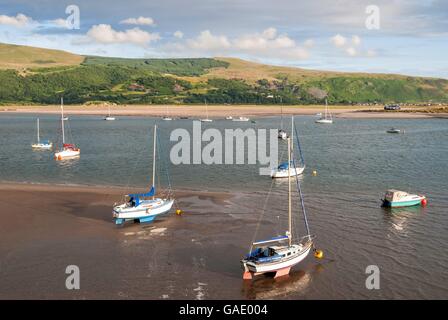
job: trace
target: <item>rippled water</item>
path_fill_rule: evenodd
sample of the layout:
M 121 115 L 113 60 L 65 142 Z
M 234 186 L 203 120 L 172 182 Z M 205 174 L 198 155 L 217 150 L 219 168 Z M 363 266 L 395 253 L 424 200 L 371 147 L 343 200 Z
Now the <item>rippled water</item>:
M 326 259 L 319 265 L 308 259 L 287 284 L 260 282 L 255 287 L 245 287 L 241 290 L 246 297 L 268 298 L 277 296 L 295 298 L 448 298 L 448 250 L 448 122 L 443 119 L 406 119 L 399 120 L 377 119 L 337 119 L 332 126 L 315 125 L 313 117 L 297 116 L 296 122 L 307 167 L 302 183 L 312 231 L 318 236 L 318 246 L 325 250 Z M 192 120 L 159 121 L 151 118 L 123 117 L 116 121 L 102 121 L 100 116 L 70 116 L 70 132 L 82 151 L 80 159 L 63 162 L 54 161 L 50 152 L 32 152 L 30 145 L 35 139 L 35 115 L 0 115 L 0 180 L 40 183 L 107 185 L 144 187 L 150 182 L 152 143 L 152 126 L 158 121 L 164 162 L 168 162 L 167 154 L 170 150 L 169 133 L 176 128 L 184 128 L 191 131 Z M 258 165 L 169 165 L 173 188 L 225 191 L 244 194 L 245 202 L 240 204 L 247 210 L 254 210 L 254 218 L 262 208 L 272 182 L 269 177 L 258 175 Z M 389 210 L 381 208 L 379 199 L 388 187 L 424 194 L 429 198 L 429 206 Z M 202 124 L 203 128 L 216 128 L 220 130 L 235 128 L 278 128 L 280 118 L 263 118 L 254 123 L 239 123 L 222 120 Z M 59 128 L 57 116 L 40 116 L 42 137 L 56 141 Z M 381 271 L 381 291 L 365 289 L 365 267 L 377 264 Z M 286 183 L 274 182 L 273 191 L 269 199 L 268 208 L 278 207 L 278 203 L 285 205 Z M 386 134 L 390 126 L 406 130 L 405 134 Z M 309 173 L 316 169 L 318 174 L 315 178 Z M 280 141 L 280 149 L 284 151 L 286 145 Z M 161 183 L 167 184 L 162 176 Z

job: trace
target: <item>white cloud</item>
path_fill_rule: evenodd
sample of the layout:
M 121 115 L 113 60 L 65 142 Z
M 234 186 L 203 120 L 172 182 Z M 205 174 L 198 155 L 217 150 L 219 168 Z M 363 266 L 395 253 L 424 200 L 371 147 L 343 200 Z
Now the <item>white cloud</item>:
M 342 47 L 346 45 L 347 39 L 343 36 L 339 34 L 338 34 L 331 38 L 331 42 L 332 42 L 334 46 L 338 47 Z
M 276 29 L 271 27 L 263 31 L 262 36 L 266 39 L 270 40 L 275 38 L 277 34 L 277 30 Z
M 186 41 L 169 45 L 166 49 L 173 52 L 181 50 L 184 52 L 193 52 L 194 55 L 239 55 L 237 54 L 248 55 L 254 58 L 265 57 L 275 59 L 282 59 L 295 60 L 308 58 L 309 54 L 305 48 L 300 46 L 286 34 L 278 35 L 276 28 L 268 28 L 259 33 L 247 34 L 234 38 L 230 38 L 224 35 L 215 35 L 209 30 L 202 31 L 197 37 L 185 40 Z
M 154 26 L 155 24 L 154 20 L 152 18 L 148 17 L 143 17 L 141 16 L 137 18 L 130 18 L 120 21 L 120 24 L 140 25 L 145 25 Z
M 367 57 L 375 57 L 377 55 L 376 51 L 375 51 L 371 49 L 368 49 L 366 53 Z
M 150 33 L 142 30 L 138 28 L 129 29 L 124 31 L 117 31 L 113 29 L 110 25 L 104 24 L 99 24 L 91 27 L 87 33 L 87 37 L 92 40 L 99 43 L 109 44 L 118 43 L 130 43 L 140 45 L 146 45 L 153 41 L 156 41 L 160 39 L 159 34 L 155 33 Z
M 310 48 L 314 46 L 315 43 L 313 39 L 308 39 L 304 42 L 304 46 L 307 48 Z
M 197 38 L 187 40 L 187 44 L 190 48 L 194 49 L 203 50 L 215 50 L 226 49 L 230 47 L 230 42 L 226 36 L 216 36 L 212 34 L 209 30 L 206 30 L 201 32 Z
M 361 42 L 361 38 L 359 36 L 355 35 L 353 35 L 352 38 L 352 44 L 355 46 L 359 46 Z
M 348 55 L 354 57 L 352 56 L 356 56 L 358 54 L 357 50 L 353 47 L 348 47 L 345 51 Z
M 33 19 L 21 13 L 20 13 L 15 16 L 0 15 L 0 24 L 7 25 L 11 25 L 17 27 L 22 27 L 27 25 L 33 22 Z
M 179 38 L 177 39 L 182 39 L 184 36 L 183 32 L 182 32 L 178 30 L 179 31 L 177 31 L 173 33 L 174 37 Z
M 67 20 L 62 18 L 57 18 L 59 19 L 50 20 L 50 23 L 55 26 L 56 26 L 56 27 L 67 28 Z

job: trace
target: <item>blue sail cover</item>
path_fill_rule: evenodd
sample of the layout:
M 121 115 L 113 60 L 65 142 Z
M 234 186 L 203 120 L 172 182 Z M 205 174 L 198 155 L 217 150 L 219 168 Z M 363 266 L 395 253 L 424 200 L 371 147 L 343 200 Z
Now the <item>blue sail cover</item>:
M 135 206 L 138 206 L 140 203 L 140 198 L 143 197 L 149 197 L 154 196 L 155 192 L 155 188 L 153 185 L 148 193 L 134 194 L 129 194 L 128 196 L 130 197 L 130 201 L 135 201 Z
M 279 171 L 280 170 L 287 170 L 288 168 L 288 162 L 284 162 L 282 163 L 278 166 Z M 293 167 L 293 161 L 290 162 Z

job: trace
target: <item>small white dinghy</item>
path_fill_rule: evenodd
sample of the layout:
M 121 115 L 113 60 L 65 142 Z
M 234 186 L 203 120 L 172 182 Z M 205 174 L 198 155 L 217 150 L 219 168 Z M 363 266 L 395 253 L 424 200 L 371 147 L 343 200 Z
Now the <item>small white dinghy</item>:
M 61 98 L 61 116 L 62 138 L 62 146 L 54 155 L 55 160 L 61 160 L 69 158 L 74 158 L 79 156 L 80 154 L 80 149 L 75 146 L 75 144 L 69 144 L 65 143 L 65 134 L 64 123 L 63 102 L 63 98 Z
M 166 104 L 166 115 L 163 117 L 162 118 L 163 121 L 171 121 L 173 120 L 172 117 L 169 116 L 168 104 L 167 106 Z
M 332 124 L 333 122 L 332 116 L 330 111 L 328 107 L 327 99 L 325 99 L 325 113 L 323 117 L 321 116 L 319 119 L 315 120 L 315 123 L 322 124 Z
M 110 104 L 108 107 L 108 116 L 107 116 L 103 119 L 107 121 L 112 121 L 116 120 L 116 118 L 112 116 L 111 117 Z
M 235 118 L 231 121 L 238 122 L 246 122 L 250 120 L 250 119 L 246 117 L 241 116 L 237 118 Z
M 201 122 L 211 122 L 214 120 L 210 119 L 209 120 L 208 113 L 208 106 L 206 101 L 205 99 L 206 114 L 206 118 L 200 119 Z
M 302 154 L 298 137 L 297 138 L 297 139 L 302 166 L 298 163 L 292 163 L 291 161 L 288 166 L 288 162 L 284 162 L 280 164 L 277 168 L 273 168 L 271 171 L 271 178 L 288 178 L 290 175 L 293 176 L 301 175 L 305 170 L 305 166 Z M 294 150 L 293 146 L 294 140 L 294 133 L 295 129 L 294 124 L 294 117 L 292 117 L 291 130 L 291 150 Z
M 278 236 L 267 240 L 252 242 L 249 252 L 241 262 L 243 270 L 243 279 L 249 280 L 258 275 L 269 273 L 274 273 L 276 277 L 284 276 L 289 274 L 291 267 L 299 263 L 307 257 L 309 253 L 314 247 L 313 238 L 310 233 L 305 209 L 299 180 L 295 177 L 300 198 L 307 234 L 303 237 L 296 239 L 293 234 L 292 225 L 291 178 L 291 174 L 288 175 L 288 229 L 283 236 Z M 288 137 L 288 162 L 291 162 L 291 141 Z M 321 258 L 323 253 L 319 250 L 315 252 L 315 258 Z
M 39 118 L 37 118 L 37 143 L 32 144 L 32 148 L 35 149 L 47 150 L 51 149 L 53 145 L 50 141 L 46 140 L 41 141 L 40 138 L 40 125 Z
M 226 116 L 226 118 L 224 119 L 229 120 L 233 120 L 233 117 L 231 116 Z
M 125 222 L 130 220 L 142 223 L 145 222 L 150 222 L 154 220 L 156 216 L 167 212 L 172 208 L 174 201 L 170 192 L 168 198 L 155 198 L 155 181 L 156 159 L 157 131 L 157 126 L 154 126 L 153 164 L 152 181 L 152 186 L 149 192 L 138 194 L 130 194 L 126 196 L 126 200 L 123 204 L 114 205 L 113 210 L 113 217 L 115 220 L 115 224 L 119 225 L 123 225 Z

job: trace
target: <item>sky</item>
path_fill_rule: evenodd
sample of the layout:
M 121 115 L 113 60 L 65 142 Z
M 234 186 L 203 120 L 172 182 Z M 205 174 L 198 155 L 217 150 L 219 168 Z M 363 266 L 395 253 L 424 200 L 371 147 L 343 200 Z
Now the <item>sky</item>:
M 129 0 L 125 1 L 107 0 L 30 0 L 0 1 L 0 42 L 66 50 L 77 54 L 140 58 L 191 57 L 235 57 L 268 64 L 292 66 L 311 69 L 356 72 L 394 73 L 412 75 L 448 78 L 448 0 L 442 0 L 231 0 Z

